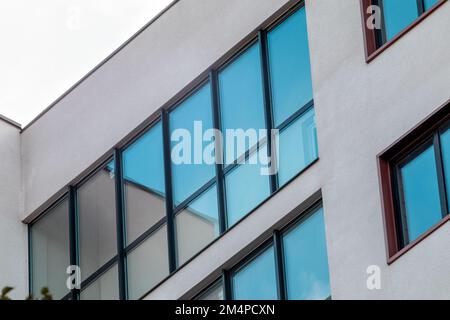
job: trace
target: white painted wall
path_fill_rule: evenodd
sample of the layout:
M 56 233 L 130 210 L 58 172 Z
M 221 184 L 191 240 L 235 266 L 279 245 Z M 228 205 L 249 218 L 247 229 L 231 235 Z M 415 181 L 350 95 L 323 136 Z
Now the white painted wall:
M 188 265 L 180 270 L 147 297 L 151 299 L 180 297 L 252 242 L 264 231 L 321 187 L 323 192 L 332 293 L 334 299 L 355 298 L 450 298 L 450 250 L 450 227 L 448 223 L 390 266 L 386 262 L 386 254 L 376 161 L 375 156 L 449 99 L 450 76 L 448 31 L 450 27 L 450 3 L 445 4 L 400 40 L 369 64 L 365 60 L 359 0 L 306 0 L 314 93 L 317 117 L 320 161 Z M 102 67 L 22 134 L 23 167 L 25 198 L 22 218 L 27 216 L 139 124 L 285 3 L 285 0 L 181 0 L 128 46 Z M 366 267 L 375 264 L 382 268 L 382 290 L 370 292 L 366 287 Z
M 0 290 L 7 285 L 15 288 L 10 295 L 11 298 L 18 299 L 24 299 L 28 293 L 27 244 L 27 226 L 21 222 L 21 184 L 20 151 L 20 129 L 0 119 Z

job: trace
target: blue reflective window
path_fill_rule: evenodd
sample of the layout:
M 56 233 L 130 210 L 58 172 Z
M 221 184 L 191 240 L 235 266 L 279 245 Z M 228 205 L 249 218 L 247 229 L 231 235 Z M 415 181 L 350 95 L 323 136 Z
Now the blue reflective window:
M 417 0 L 383 0 L 383 10 L 386 33 L 387 42 L 393 38 L 400 32 L 412 23 L 419 15 Z
M 270 247 L 261 254 L 249 262 L 235 273 L 232 277 L 233 298 L 236 300 L 275 300 L 278 298 L 276 273 L 275 268 L 275 259 L 273 247 Z
M 279 184 L 282 186 L 302 170 L 318 158 L 317 138 L 314 109 L 311 109 L 298 119 L 282 131 L 281 131 L 279 139 Z
M 274 29 L 268 33 L 268 39 L 269 61 L 272 95 L 274 123 L 276 128 L 278 126 L 290 116 L 313 99 L 310 66 L 310 62 L 305 8 L 302 7 Z
M 283 242 L 287 291 L 287 295 L 288 299 L 297 300 L 321 300 L 326 299 L 331 295 L 330 291 L 328 262 L 326 245 L 325 228 L 323 214 L 323 210 L 319 209 L 317 212 L 283 236 Z
M 401 167 L 401 173 L 405 208 L 409 241 L 413 241 L 435 224 L 442 218 L 438 180 L 434 146 L 431 146 L 412 160 Z
M 185 209 L 178 213 L 175 218 L 177 251 L 177 262 L 179 266 L 184 263 L 215 239 L 220 234 L 219 223 L 219 217 L 217 199 L 217 188 L 214 186 L 202 194 Z
M 207 147 L 215 145 L 213 141 L 203 141 L 203 133 L 207 130 L 213 128 L 212 120 L 211 89 L 208 83 L 184 101 L 170 113 L 171 149 L 172 178 L 173 184 L 173 198 L 175 204 L 179 204 L 185 200 L 201 187 L 215 176 L 215 167 L 214 163 L 208 164 L 203 156 L 203 152 L 207 153 L 211 149 Z M 212 148 L 212 155 L 215 148 Z
M 442 153 L 443 163 L 445 178 L 445 183 L 447 191 L 447 196 L 448 206 L 450 209 L 450 129 L 447 129 L 441 136 L 441 147 Z
M 162 129 L 162 123 L 158 123 L 123 151 L 124 198 L 126 215 L 127 237 L 127 244 L 133 241 L 153 225 L 165 216 L 165 192 L 164 169 Z
M 424 0 L 424 7 L 425 11 L 429 10 L 431 8 L 440 1 L 438 0 Z
M 258 159 L 260 154 L 265 154 L 267 149 L 262 147 L 259 152 L 255 153 L 248 159 L 246 163 L 241 164 L 228 173 L 225 177 L 226 193 L 227 217 L 229 227 L 233 225 L 253 209 L 270 195 L 270 189 L 269 176 L 262 174 L 262 167 L 260 159 Z
M 258 129 L 266 128 L 265 123 L 261 69 L 259 45 L 254 44 L 223 70 L 219 74 L 219 90 L 221 113 L 222 128 L 225 133 L 225 129 L 242 129 L 245 131 L 248 129 L 260 130 Z M 227 163 L 231 162 L 241 155 L 236 148 L 229 150 L 225 147 L 229 143 L 224 133 L 224 144 L 225 149 L 224 153 L 225 159 L 231 159 Z M 251 146 L 247 140 L 247 149 Z

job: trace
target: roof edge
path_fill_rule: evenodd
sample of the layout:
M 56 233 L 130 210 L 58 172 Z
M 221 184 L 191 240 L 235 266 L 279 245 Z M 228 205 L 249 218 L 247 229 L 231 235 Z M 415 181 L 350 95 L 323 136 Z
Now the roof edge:
M 0 120 L 1 120 L 15 127 L 20 130 L 22 130 L 22 128 L 21 124 L 1 114 L 0 115 Z
M 75 89 L 88 78 L 110 60 L 130 43 L 136 38 L 144 31 L 177 3 L 181 0 L 174 0 L 165 7 L 165 8 L 156 15 L 148 22 L 129 38 L 110 54 L 79 80 L 61 95 L 53 102 L 46 108 L 41 112 L 31 121 L 20 130 L 23 132 L 30 127 L 49 111 L 57 104 Z

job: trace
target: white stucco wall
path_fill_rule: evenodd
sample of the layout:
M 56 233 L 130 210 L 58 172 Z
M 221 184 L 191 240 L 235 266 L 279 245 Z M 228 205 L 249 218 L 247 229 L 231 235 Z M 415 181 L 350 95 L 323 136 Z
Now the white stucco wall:
M 332 293 L 334 299 L 355 298 L 450 298 L 450 250 L 450 227 L 448 223 L 390 266 L 387 265 L 376 158 L 378 154 L 442 104 L 449 99 L 450 76 L 448 31 L 450 27 L 450 6 L 448 2 L 368 65 L 365 61 L 359 0 L 306 0 L 314 94 L 317 118 L 320 161 L 188 265 L 151 293 L 148 298 L 178 298 L 252 242 L 264 231 L 320 188 L 323 193 Z M 24 199 L 23 219 L 110 148 L 271 15 L 287 1 L 281 0 L 182 0 L 24 132 L 22 136 Z M 382 270 L 382 290 L 371 291 L 366 288 L 366 267 L 377 264 Z
M 11 298 L 22 299 L 26 297 L 28 288 L 27 249 L 27 226 L 21 222 L 21 179 L 20 156 L 20 129 L 0 119 L 0 224 L 0 290 L 7 285 L 15 288 L 10 295 Z

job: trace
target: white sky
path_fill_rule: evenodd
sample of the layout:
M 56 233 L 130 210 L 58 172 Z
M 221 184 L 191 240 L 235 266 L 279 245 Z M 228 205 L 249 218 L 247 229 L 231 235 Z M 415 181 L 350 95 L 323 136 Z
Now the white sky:
M 138 30 L 172 1 L 167 0 L 0 0 L 0 113 L 25 126 L 30 121 Z

